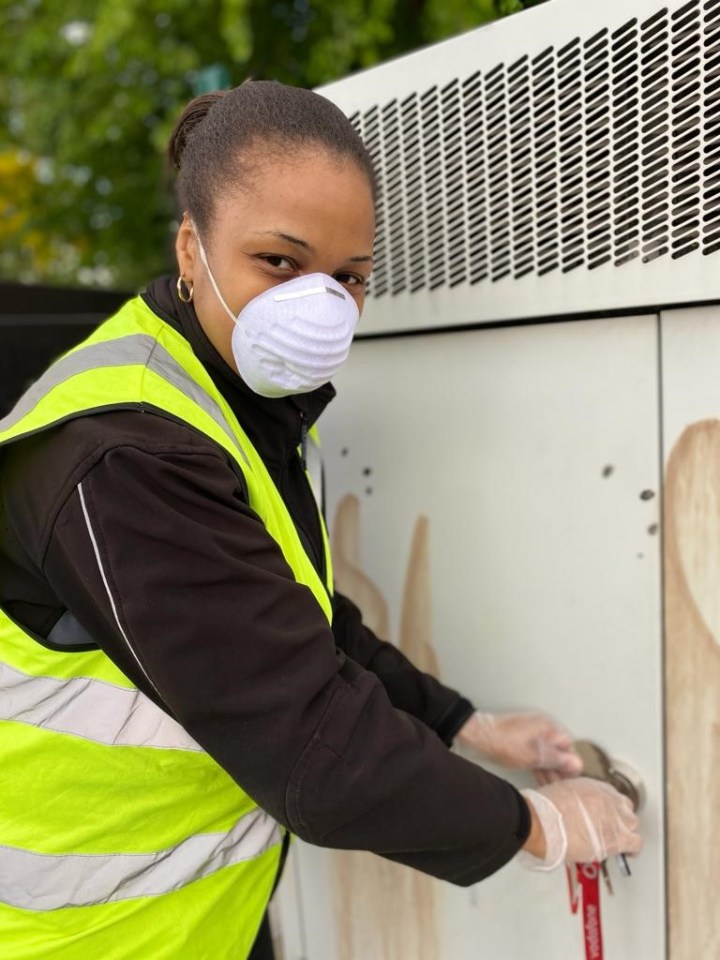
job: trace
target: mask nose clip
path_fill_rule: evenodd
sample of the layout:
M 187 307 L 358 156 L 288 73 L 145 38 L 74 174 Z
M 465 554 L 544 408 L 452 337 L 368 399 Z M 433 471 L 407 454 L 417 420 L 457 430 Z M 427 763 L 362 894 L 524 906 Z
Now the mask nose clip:
M 327 285 L 319 285 L 303 290 L 278 293 L 273 296 L 274 302 L 281 302 L 321 294 L 331 294 L 343 300 L 347 300 L 347 295 L 342 291 Z M 296 279 L 303 279 L 301 277 Z

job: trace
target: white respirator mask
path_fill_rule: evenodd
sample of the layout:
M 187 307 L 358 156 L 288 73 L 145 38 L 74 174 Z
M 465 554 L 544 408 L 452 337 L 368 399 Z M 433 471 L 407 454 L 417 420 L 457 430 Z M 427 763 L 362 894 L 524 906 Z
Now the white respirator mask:
M 331 276 L 320 273 L 303 275 L 269 288 L 246 304 L 236 317 L 224 299 L 211 272 L 202 243 L 196 231 L 200 256 L 219 301 L 234 323 L 231 346 L 238 372 L 246 384 L 261 397 L 274 398 L 309 392 L 331 380 L 347 358 L 359 315 L 357 304 L 347 291 Z

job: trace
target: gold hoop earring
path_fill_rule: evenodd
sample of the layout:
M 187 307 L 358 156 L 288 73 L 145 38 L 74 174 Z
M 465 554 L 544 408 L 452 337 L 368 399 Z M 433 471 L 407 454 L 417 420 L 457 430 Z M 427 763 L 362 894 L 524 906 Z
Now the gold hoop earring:
M 194 289 L 193 283 L 185 281 L 183 277 L 179 275 L 176 286 L 178 298 L 184 303 L 188 303 L 192 302 Z M 183 290 L 183 284 L 185 283 L 186 295 Z

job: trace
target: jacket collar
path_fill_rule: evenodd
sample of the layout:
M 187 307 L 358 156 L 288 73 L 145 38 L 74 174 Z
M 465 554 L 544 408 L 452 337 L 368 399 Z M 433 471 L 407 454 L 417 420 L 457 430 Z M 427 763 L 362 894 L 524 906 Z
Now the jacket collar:
M 178 298 L 174 277 L 164 276 L 151 282 L 143 295 L 145 302 L 159 317 L 167 322 L 185 337 L 248 434 L 251 441 L 265 461 L 280 463 L 285 462 L 300 442 L 303 417 L 307 427 L 311 427 L 336 394 L 331 382 L 309 393 L 274 399 L 264 398 L 253 392 L 236 372 L 228 365 L 211 344 L 198 319 L 192 303 L 184 303 Z

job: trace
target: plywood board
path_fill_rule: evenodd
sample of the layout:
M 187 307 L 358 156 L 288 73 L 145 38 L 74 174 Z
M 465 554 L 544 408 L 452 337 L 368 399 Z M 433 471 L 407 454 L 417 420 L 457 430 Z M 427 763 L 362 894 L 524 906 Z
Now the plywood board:
M 665 519 L 667 763 L 668 777 L 669 960 L 720 956 L 720 918 L 717 908 L 717 893 L 720 888 L 720 857 L 716 837 L 720 797 L 720 378 L 720 310 L 714 308 L 672 311 L 662 315 L 664 439 L 666 466 Z

